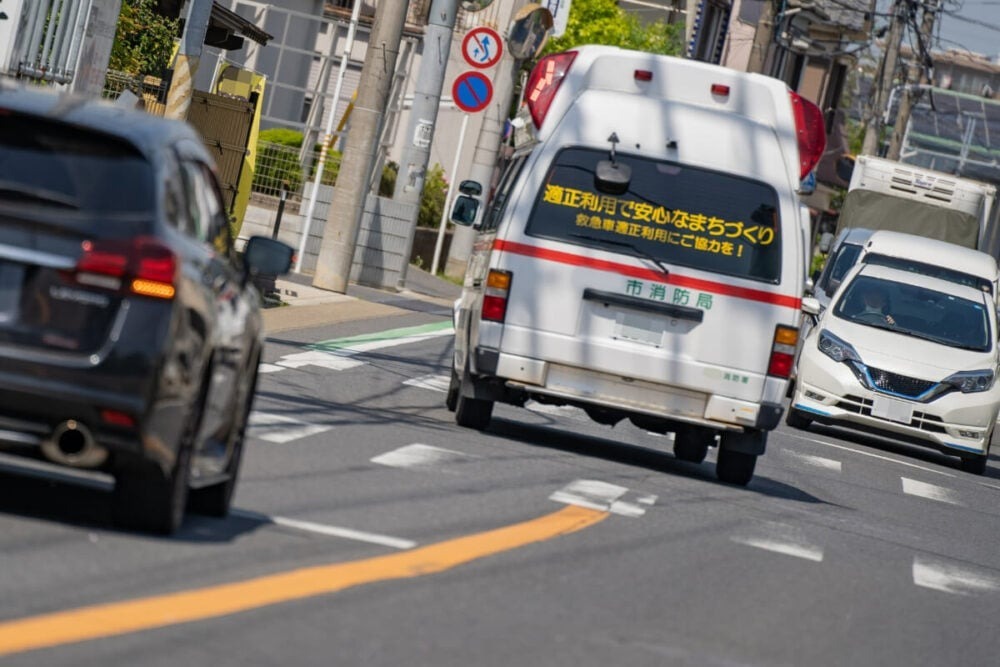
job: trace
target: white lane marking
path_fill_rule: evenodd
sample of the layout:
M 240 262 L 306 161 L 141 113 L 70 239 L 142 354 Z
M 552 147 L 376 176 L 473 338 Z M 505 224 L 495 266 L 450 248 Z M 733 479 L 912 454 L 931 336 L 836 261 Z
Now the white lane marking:
M 964 595 L 994 591 L 1000 589 L 1000 578 L 996 574 L 983 569 L 916 556 L 912 568 L 912 574 L 915 585 L 943 592 Z
M 450 384 L 450 376 L 443 374 L 430 374 L 407 380 L 402 384 L 440 392 L 447 392 Z
M 954 496 L 953 492 L 949 489 L 939 486 L 903 477 L 901 477 L 903 491 L 905 494 L 955 505 L 962 505 Z
M 842 472 L 842 463 L 839 461 L 822 457 L 806 454 L 786 449 L 782 449 L 782 454 L 802 462 L 808 465 L 834 471 L 839 473 Z
M 293 529 L 334 537 L 342 538 L 401 549 L 410 549 L 417 545 L 415 541 L 363 531 L 277 516 L 270 516 L 250 511 L 234 510 L 231 514 L 259 520 Z
M 431 467 L 467 460 L 474 457 L 464 453 L 418 443 L 414 443 L 380 455 L 372 458 L 371 462 L 392 467 L 408 468 Z
M 641 495 L 631 492 L 628 488 L 596 480 L 577 480 L 550 495 L 549 499 L 558 502 L 602 511 L 606 511 L 624 516 L 635 517 L 642 516 L 646 511 L 641 505 L 650 506 L 655 503 L 657 496 L 649 494 Z
M 756 548 L 815 562 L 822 562 L 824 555 L 823 549 L 809 541 L 801 529 L 791 525 L 774 522 L 761 522 L 735 535 L 731 536 L 731 540 L 737 543 Z
M 260 363 L 258 368 L 259 372 L 265 374 L 278 372 L 284 369 L 282 367 L 274 364 L 266 363 Z
M 525 403 L 525 408 L 537 413 L 552 416 L 563 417 L 580 420 L 589 418 L 583 410 L 574 406 L 564 405 L 557 405 L 541 403 L 532 400 Z
M 249 420 L 249 430 L 250 436 L 271 442 L 282 444 L 298 439 L 321 433 L 331 429 L 331 425 L 312 424 L 282 415 L 264 412 L 252 411 Z
M 341 371 L 364 365 L 364 361 L 351 358 L 357 354 L 426 340 L 437 337 L 454 335 L 454 328 L 445 321 L 431 324 L 364 335 L 357 337 L 316 343 L 314 348 L 282 356 L 278 361 L 267 365 L 267 373 L 277 372 L 285 368 L 299 368 L 305 366 L 316 366 L 330 370 Z
M 984 482 L 977 482 L 977 484 L 978 484 L 985 487 L 993 489 L 1000 490 L 1000 486 Z
M 815 443 L 881 460 L 890 462 L 909 467 L 936 474 L 954 478 L 955 474 L 903 461 L 894 458 L 881 455 L 813 438 L 804 437 L 784 430 L 783 434 L 795 438 L 809 442 Z

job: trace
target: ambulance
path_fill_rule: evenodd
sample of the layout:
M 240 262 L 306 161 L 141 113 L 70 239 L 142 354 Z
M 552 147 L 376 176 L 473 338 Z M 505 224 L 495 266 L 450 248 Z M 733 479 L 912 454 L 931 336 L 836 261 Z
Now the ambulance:
M 746 485 L 783 411 L 782 400 L 793 361 L 806 268 L 807 213 L 799 200 L 800 183 L 813 170 L 826 145 L 821 111 L 776 79 L 699 62 L 603 46 L 585 46 L 541 58 L 526 81 L 524 116 L 532 140 L 515 150 L 484 207 L 479 206 L 480 183 L 464 182 L 451 219 L 478 231 L 455 315 L 454 357 L 447 403 L 460 426 L 486 429 L 496 402 L 524 406 L 528 401 L 580 407 L 597 423 L 612 425 L 626 419 L 646 431 L 674 434 L 674 455 L 684 461 L 702 463 L 710 446 L 719 447 L 715 474 L 726 483 Z

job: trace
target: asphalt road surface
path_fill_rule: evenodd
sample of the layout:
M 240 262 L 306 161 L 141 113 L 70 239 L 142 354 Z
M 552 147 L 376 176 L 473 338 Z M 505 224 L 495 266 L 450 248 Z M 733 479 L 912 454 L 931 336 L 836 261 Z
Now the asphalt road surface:
M 109 523 L 108 479 L 55 474 L 2 459 L 0 478 L 0 665 L 433 665 L 439 667 L 510 665 L 1000 665 L 1000 461 L 993 459 L 985 477 L 963 474 L 953 459 L 928 450 L 814 425 L 808 433 L 779 428 L 747 489 L 723 485 L 714 479 L 714 449 L 700 466 L 674 460 L 670 440 L 627 425 L 597 426 L 571 408 L 498 406 L 487 432 L 461 429 L 443 405 L 451 346 L 446 308 L 425 310 L 276 334 L 270 339 L 233 516 L 224 520 L 190 516 L 176 537 L 162 539 L 116 531 Z

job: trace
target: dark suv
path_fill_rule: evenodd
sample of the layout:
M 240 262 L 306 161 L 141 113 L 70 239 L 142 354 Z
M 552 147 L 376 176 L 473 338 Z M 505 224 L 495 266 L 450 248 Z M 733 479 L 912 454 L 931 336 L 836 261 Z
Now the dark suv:
M 269 238 L 253 237 L 240 257 L 235 250 L 211 158 L 198 135 L 187 123 L 166 120 L 99 101 L 0 84 L 0 450 L 68 466 L 107 472 L 114 476 L 113 513 L 118 525 L 169 535 L 181 524 L 186 505 L 210 515 L 225 516 L 232 500 L 263 341 L 259 296 L 251 278 L 254 273 L 282 274 L 289 270 L 293 249 Z

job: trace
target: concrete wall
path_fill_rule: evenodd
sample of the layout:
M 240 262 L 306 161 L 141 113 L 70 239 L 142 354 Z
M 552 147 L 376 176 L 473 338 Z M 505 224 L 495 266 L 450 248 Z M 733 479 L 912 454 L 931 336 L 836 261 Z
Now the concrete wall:
M 404 257 L 408 241 L 409 220 L 416 218 L 415 205 L 407 205 L 384 198 L 369 196 L 366 202 L 350 279 L 360 284 L 384 288 L 397 288 L 404 263 L 409 263 L 411 255 Z M 309 275 L 315 272 L 333 189 L 329 186 L 320 186 L 301 263 L 302 272 Z M 257 197 L 249 204 L 239 236 L 240 244 L 253 235 L 272 236 L 277 214 L 277 199 Z M 287 202 L 281 217 L 277 238 L 299 250 L 312 189 L 312 182 L 305 185 L 306 195 L 301 202 Z M 433 254 L 433 240 L 424 265 L 429 267 Z

